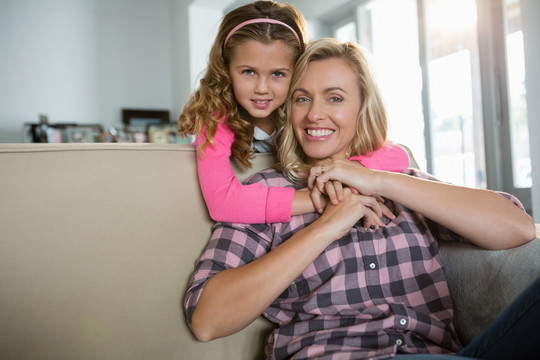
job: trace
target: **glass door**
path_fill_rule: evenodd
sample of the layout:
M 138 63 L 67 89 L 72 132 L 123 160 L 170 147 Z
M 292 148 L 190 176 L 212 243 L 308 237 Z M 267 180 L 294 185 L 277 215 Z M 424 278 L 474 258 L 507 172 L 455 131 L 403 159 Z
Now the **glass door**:
M 424 0 L 421 5 L 423 19 L 425 52 L 424 61 L 425 75 L 428 79 L 427 95 L 429 102 L 430 142 L 433 166 L 432 171 L 434 175 L 444 181 L 472 187 L 486 187 L 486 179 L 484 149 L 484 133 L 482 123 L 482 103 L 479 66 L 476 0 Z
M 487 151 L 486 155 L 489 172 L 488 181 L 488 188 L 510 192 L 519 198 L 529 213 L 531 212 L 531 193 L 530 189 L 532 185 L 530 151 L 527 111 L 523 38 L 521 27 L 521 13 L 519 0 L 476 0 L 480 9 L 479 14 L 481 47 L 483 92 L 486 96 L 484 100 L 484 111 L 489 115 L 484 118 L 486 129 Z
M 532 187 L 531 166 L 528 126 L 526 96 L 524 52 L 523 45 L 523 34 L 521 30 L 521 13 L 519 0 L 505 0 L 504 5 L 505 33 L 505 48 L 507 67 L 507 79 L 509 110 L 509 134 L 511 147 L 512 165 L 512 183 L 514 188 L 528 188 Z

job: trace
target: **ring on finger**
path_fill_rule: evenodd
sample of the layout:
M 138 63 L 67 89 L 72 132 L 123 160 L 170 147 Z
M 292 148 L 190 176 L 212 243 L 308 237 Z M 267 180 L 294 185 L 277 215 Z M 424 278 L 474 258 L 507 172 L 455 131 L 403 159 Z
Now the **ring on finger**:
M 321 165 L 321 174 L 325 172 L 324 165 Z

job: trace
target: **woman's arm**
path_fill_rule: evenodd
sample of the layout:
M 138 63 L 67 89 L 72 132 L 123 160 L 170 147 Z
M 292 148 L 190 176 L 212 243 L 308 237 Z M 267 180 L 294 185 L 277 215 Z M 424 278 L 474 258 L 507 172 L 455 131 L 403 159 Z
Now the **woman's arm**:
M 319 191 L 324 191 L 324 183 L 330 180 L 336 180 L 355 188 L 365 195 L 379 195 L 392 200 L 422 214 L 432 220 L 455 232 L 481 247 L 489 249 L 502 249 L 514 247 L 534 239 L 535 235 L 535 227 L 533 219 L 516 205 L 500 194 L 490 190 L 476 189 L 452 185 L 440 182 L 426 180 L 402 174 L 369 170 L 354 163 L 341 160 L 337 160 L 324 164 L 325 172 L 315 178 L 313 174 L 316 170 L 312 171 L 309 184 L 315 184 Z
M 321 216 L 310 225 L 299 231 L 286 241 L 260 258 L 242 266 L 222 271 L 211 277 L 203 289 L 191 319 L 191 328 L 198 340 L 205 341 L 233 334 L 248 325 L 262 313 L 316 258 L 333 241 L 342 237 L 361 217 L 374 215 L 368 206 L 376 202 L 373 198 L 352 194 L 351 190 L 346 190 L 342 201 L 337 205 L 330 204 Z M 242 233 L 237 235 L 241 237 L 257 235 Z

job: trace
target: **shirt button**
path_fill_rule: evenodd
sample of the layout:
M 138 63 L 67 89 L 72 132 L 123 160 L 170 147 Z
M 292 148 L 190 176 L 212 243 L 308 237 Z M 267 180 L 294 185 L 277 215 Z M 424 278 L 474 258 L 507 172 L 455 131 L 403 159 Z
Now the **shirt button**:
M 376 269 L 376 264 L 374 263 L 370 263 L 369 266 L 371 270 Z
M 403 340 L 399 339 L 397 339 L 396 342 L 397 345 L 400 346 L 403 344 Z
M 401 318 L 403 319 L 400 319 L 399 323 L 401 324 L 399 325 L 405 326 L 407 324 L 407 320 L 405 318 Z

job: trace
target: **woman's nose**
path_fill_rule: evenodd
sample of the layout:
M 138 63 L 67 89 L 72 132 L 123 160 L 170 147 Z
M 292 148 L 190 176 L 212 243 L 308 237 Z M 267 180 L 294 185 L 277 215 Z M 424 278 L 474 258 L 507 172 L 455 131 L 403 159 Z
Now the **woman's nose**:
M 322 120 L 325 116 L 325 112 L 323 107 L 319 100 L 314 99 L 311 103 L 307 116 L 310 121 L 314 122 Z

